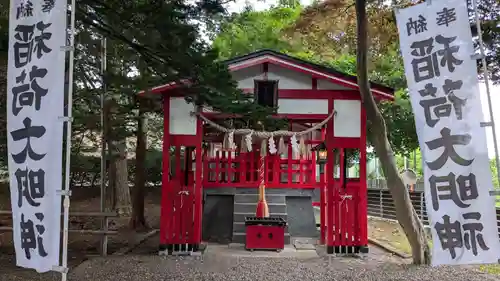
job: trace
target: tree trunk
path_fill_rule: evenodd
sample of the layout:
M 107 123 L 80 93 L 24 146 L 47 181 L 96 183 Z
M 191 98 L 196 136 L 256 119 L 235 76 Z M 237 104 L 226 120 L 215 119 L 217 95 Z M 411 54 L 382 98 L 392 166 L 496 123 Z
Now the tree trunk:
M 357 69 L 358 83 L 361 95 L 362 102 L 366 112 L 368 122 L 370 123 L 372 134 L 371 139 L 376 153 L 380 160 L 387 184 L 393 199 L 397 218 L 412 248 L 413 264 L 430 264 L 430 250 L 423 224 L 419 218 L 411 203 L 408 192 L 400 176 L 395 162 L 394 155 L 387 136 L 387 130 L 385 122 L 379 110 L 371 93 L 368 77 L 367 65 L 368 43 L 366 6 L 366 0 L 356 0 L 357 32 Z
M 138 99 L 139 107 L 138 119 L 136 136 L 137 140 L 136 145 L 136 164 L 135 185 L 132 191 L 132 215 L 129 224 L 132 229 L 139 230 L 149 229 L 149 227 L 146 222 L 145 217 L 145 192 L 146 170 L 145 164 L 147 147 L 147 121 L 145 115 L 145 108 L 144 101 Z
M 105 196 L 105 203 L 106 209 L 107 211 L 111 211 L 116 209 L 116 191 L 115 193 L 116 187 L 116 160 L 111 156 L 112 154 L 111 150 L 112 148 L 113 147 L 108 145 L 110 152 L 108 152 L 109 165 L 108 166 L 108 185 L 104 188 L 106 188 Z
M 127 217 L 131 215 L 131 200 L 128 175 L 127 149 L 125 140 L 120 140 L 115 145 L 118 154 L 115 159 L 116 171 L 115 185 L 116 205 L 116 209 L 119 216 Z
M 119 216 L 129 217 L 131 213 L 131 203 L 130 190 L 128 182 L 128 169 L 127 154 L 126 139 L 123 137 L 117 141 L 112 128 L 111 122 L 113 109 L 117 106 L 116 102 L 112 99 L 105 100 L 103 112 L 105 124 L 104 128 L 107 144 L 108 142 L 108 157 L 109 161 L 108 170 L 108 175 L 109 183 L 106 192 L 106 206 L 111 210 L 116 210 Z

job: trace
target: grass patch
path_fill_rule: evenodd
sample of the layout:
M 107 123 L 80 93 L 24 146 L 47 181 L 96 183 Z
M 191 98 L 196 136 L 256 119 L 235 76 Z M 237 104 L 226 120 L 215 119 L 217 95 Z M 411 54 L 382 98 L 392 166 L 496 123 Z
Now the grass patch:
M 500 275 L 500 265 L 496 264 L 492 264 L 490 265 L 482 265 L 479 267 L 480 271 L 490 274 L 496 275 Z
M 368 233 L 369 237 L 373 238 L 379 241 L 387 244 L 393 248 L 407 254 L 411 255 L 411 247 L 406 237 L 406 236 L 398 222 L 391 221 L 374 218 L 369 218 L 368 223 Z M 429 245 L 432 249 L 432 237 L 428 235 L 428 238 Z
M 368 236 L 381 242 L 387 244 L 393 248 L 398 250 L 403 253 L 411 254 L 411 247 L 406 237 L 399 224 L 400 223 L 395 222 L 370 218 L 368 221 Z
M 387 221 L 374 218 L 370 218 L 368 222 L 368 229 L 369 237 L 373 238 L 383 243 L 386 243 L 396 249 L 404 253 L 411 255 L 411 247 L 405 235 L 400 226 L 398 222 Z M 487 265 L 481 265 L 477 268 L 482 272 L 494 275 L 500 275 L 500 264 L 489 264 Z M 429 241 L 429 245 L 432 249 L 433 244 L 432 242 L 432 238 L 428 237 Z

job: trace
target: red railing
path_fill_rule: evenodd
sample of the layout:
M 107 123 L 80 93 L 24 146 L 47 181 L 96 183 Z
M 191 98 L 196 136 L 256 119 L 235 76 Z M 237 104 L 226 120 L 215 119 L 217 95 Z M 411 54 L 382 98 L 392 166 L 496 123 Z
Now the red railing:
M 231 153 L 226 151 L 217 151 L 214 158 L 210 158 L 204 155 L 203 180 L 203 188 L 228 187 L 257 187 L 260 183 L 261 179 L 259 178 L 260 156 L 258 151 L 247 153 L 241 153 L 235 156 Z M 320 180 L 317 177 L 316 153 L 311 153 L 310 159 L 302 159 L 282 158 L 278 155 L 269 155 L 264 158 L 264 180 L 266 187 L 279 188 L 316 188 L 321 186 Z

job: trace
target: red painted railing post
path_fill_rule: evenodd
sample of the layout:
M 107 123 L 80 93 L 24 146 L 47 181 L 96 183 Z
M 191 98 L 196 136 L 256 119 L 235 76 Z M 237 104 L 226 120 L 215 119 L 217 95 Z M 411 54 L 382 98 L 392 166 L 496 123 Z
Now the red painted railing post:
M 247 167 L 246 164 L 247 158 L 246 160 L 247 153 L 240 153 L 238 157 L 239 161 L 239 173 L 240 171 L 239 183 L 245 183 L 246 181 L 246 172 L 247 174 L 246 167 Z
M 313 184 L 317 183 L 316 182 L 317 164 L 316 161 L 316 153 L 314 150 L 311 154 L 311 170 L 310 179 L 308 182 L 308 183 Z
M 215 183 L 220 183 L 220 163 L 220 151 L 218 151 L 216 152 L 215 163 L 215 180 L 214 178 Z
M 279 153 L 275 153 L 277 154 L 272 158 L 274 159 L 273 164 L 273 181 L 275 185 L 280 185 L 280 165 L 281 157 Z
M 203 176 L 202 180 L 204 188 L 233 187 L 258 187 L 260 183 L 259 172 L 260 159 L 255 156 L 260 154 L 258 150 L 246 153 L 242 153 L 235 157 L 231 152 L 215 151 L 213 158 L 209 158 L 210 152 L 206 150 L 203 150 L 202 158 Z M 281 158 L 281 155 L 270 155 L 264 159 L 264 180 L 266 185 L 275 188 L 303 188 L 312 189 L 321 187 L 316 176 L 317 171 L 316 162 L 317 157 L 313 154 L 309 159 L 293 159 L 293 155 L 290 151 L 287 158 Z M 283 175 L 286 175 L 287 179 L 283 181 Z
M 227 183 L 232 183 L 233 181 L 233 174 L 232 161 L 233 163 L 232 154 L 232 150 L 228 151 L 227 152 Z
M 320 206 L 320 244 L 325 244 L 326 234 L 326 202 L 325 198 L 326 194 L 326 171 L 327 166 L 325 162 L 324 167 L 324 173 L 320 175 Z
M 249 179 L 251 182 L 255 182 L 256 181 L 255 168 L 255 156 L 256 152 L 254 148 L 249 154 L 250 158 L 250 170 L 249 168 L 250 175 Z
M 203 178 L 202 176 L 203 184 L 204 184 L 208 183 L 210 178 L 209 163 L 210 160 L 207 155 L 208 151 L 209 150 L 204 150 L 202 156 L 203 162 L 202 160 L 203 170 L 202 168 L 203 174 Z
M 290 142 L 288 142 L 288 152 L 287 157 L 288 155 L 287 168 L 287 174 L 288 184 L 291 185 L 293 181 L 292 169 L 292 165 L 293 153 L 292 147 Z

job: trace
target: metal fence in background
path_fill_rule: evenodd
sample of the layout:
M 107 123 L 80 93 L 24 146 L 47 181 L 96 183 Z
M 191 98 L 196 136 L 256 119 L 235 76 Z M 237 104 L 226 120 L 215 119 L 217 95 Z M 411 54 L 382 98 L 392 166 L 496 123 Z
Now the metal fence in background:
M 396 214 L 394 205 L 392 197 L 390 193 L 387 189 L 375 188 L 369 188 L 368 191 L 367 207 L 369 216 L 377 217 L 392 220 L 396 220 Z M 419 190 L 420 191 L 415 191 L 409 192 L 411 202 L 417 213 L 419 217 L 422 221 L 425 226 L 429 225 L 424 196 L 424 192 Z M 499 237 L 500 235 L 500 208 L 497 208 L 496 211 L 497 222 L 497 226 L 499 230 Z
M 367 184 L 368 182 L 368 189 L 383 189 L 387 190 L 387 184 L 385 179 L 368 179 Z M 424 182 L 421 180 L 419 180 L 415 185 L 411 186 L 407 185 L 408 190 L 417 191 L 424 191 Z
M 390 193 L 387 189 L 377 189 L 370 188 L 368 191 L 368 197 L 367 201 L 368 215 L 375 217 L 379 217 L 385 219 L 396 220 L 396 214 L 394 204 L 392 197 Z M 417 213 L 420 219 L 423 221 L 424 225 L 428 225 L 428 220 L 427 213 L 425 205 L 424 192 L 420 191 L 409 192 L 411 202 Z

